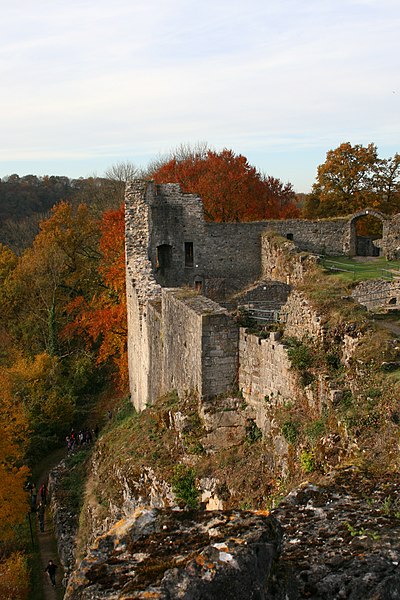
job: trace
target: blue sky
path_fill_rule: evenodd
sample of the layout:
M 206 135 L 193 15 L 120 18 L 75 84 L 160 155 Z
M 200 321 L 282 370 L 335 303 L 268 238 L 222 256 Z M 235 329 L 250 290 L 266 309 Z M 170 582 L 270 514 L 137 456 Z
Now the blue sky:
M 400 150 L 400 0 L 164 0 L 15 0 L 3 3 L 0 24 L 0 178 L 10 174 L 54 174 L 75 177 L 103 174 L 109 166 L 126 160 L 144 168 L 150 160 L 183 143 L 206 142 L 217 150 L 227 147 L 247 157 L 249 162 L 265 173 L 293 183 L 296 190 L 308 192 L 327 151 L 346 141 L 356 144 L 377 143 L 379 156 L 388 157 Z

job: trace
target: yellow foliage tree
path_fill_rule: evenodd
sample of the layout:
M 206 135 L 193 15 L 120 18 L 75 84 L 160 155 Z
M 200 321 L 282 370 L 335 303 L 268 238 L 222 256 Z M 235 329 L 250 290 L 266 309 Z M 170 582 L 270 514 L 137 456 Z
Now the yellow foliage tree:
M 37 355 L 32 359 L 21 357 L 14 361 L 10 371 L 14 379 L 14 387 L 19 396 L 23 401 L 31 426 L 37 432 L 45 434 L 63 434 L 71 425 L 75 405 L 74 400 L 62 386 L 62 361 L 56 356 L 52 356 L 44 352 Z
M 28 468 L 22 464 L 28 436 L 28 427 L 22 404 L 13 394 L 12 381 L 8 372 L 2 367 L 0 371 L 0 388 L 2 392 L 0 398 L 0 421 L 2 425 L 2 433 L 0 439 L 0 543 L 2 547 L 13 540 L 15 526 L 19 524 L 25 519 L 29 507 L 27 493 L 24 489 L 24 485 L 29 472 Z
M 0 561 L 0 597 L 5 600 L 27 600 L 29 593 L 29 582 L 28 569 L 26 559 L 23 554 L 19 552 L 14 552 L 7 559 Z

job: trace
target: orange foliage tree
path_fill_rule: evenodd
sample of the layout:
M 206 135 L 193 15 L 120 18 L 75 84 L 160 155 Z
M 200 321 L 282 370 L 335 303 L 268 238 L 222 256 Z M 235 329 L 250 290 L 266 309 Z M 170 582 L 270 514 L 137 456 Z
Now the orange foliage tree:
M 244 156 L 235 154 L 227 149 L 218 152 L 201 149 L 176 154 L 163 163 L 156 163 L 149 173 L 157 183 L 179 183 L 183 191 L 199 195 L 203 199 L 205 215 L 208 220 L 219 221 L 251 221 L 275 218 L 296 217 L 300 214 L 295 204 L 295 193 L 290 183 L 284 184 L 278 179 L 260 174 L 255 167 L 251 166 Z
M 26 466 L 22 465 L 28 437 L 28 424 L 21 399 L 14 394 L 13 380 L 6 366 L 3 363 L 0 367 L 0 386 L 1 390 L 0 401 L 0 421 L 2 425 L 2 432 L 0 439 L 0 550 L 13 540 L 15 527 L 25 519 L 28 511 L 28 500 L 24 485 L 29 472 Z
M 307 218 L 341 216 L 350 214 L 367 207 L 371 207 L 390 214 L 400 211 L 400 155 L 396 154 L 390 159 L 379 159 L 377 152 L 377 147 L 372 143 L 365 147 L 359 144 L 353 146 L 347 142 L 341 144 L 337 149 L 327 151 L 325 162 L 318 167 L 317 177 L 305 206 L 304 214 Z
M 71 298 L 82 294 L 91 295 L 93 290 L 98 284 L 97 265 L 99 257 L 98 248 L 99 229 L 98 221 L 94 219 L 86 205 L 80 205 L 75 208 L 63 201 L 53 208 L 50 218 L 40 224 L 40 231 L 31 247 L 27 249 L 19 259 L 15 268 L 5 284 L 4 290 L 9 300 L 8 304 L 13 307 L 13 329 L 22 346 L 29 349 L 31 354 L 46 351 L 51 355 L 60 351 L 58 333 L 65 323 L 66 316 L 65 309 Z
M 12 554 L 0 562 L 0 596 L 2 599 L 25 600 L 29 597 L 29 577 L 27 561 L 26 557 L 20 552 L 13 552 Z

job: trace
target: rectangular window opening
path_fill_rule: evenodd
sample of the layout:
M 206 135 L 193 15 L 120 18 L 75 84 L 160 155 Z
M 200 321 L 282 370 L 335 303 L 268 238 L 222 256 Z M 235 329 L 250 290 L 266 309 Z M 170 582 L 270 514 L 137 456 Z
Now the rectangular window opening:
M 193 246 L 193 242 L 185 242 L 185 267 L 193 267 L 194 261 Z

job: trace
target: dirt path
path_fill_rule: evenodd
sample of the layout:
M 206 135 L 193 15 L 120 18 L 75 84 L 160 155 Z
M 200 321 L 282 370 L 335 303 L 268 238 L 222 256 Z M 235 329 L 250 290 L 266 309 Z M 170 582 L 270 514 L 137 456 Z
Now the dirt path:
M 56 541 L 52 517 L 49 508 L 49 503 L 47 502 L 45 511 L 44 528 L 44 532 L 40 532 L 38 519 L 36 518 L 33 524 L 36 528 L 36 537 L 40 559 L 41 571 L 43 574 L 43 600 L 63 600 L 65 590 L 62 583 L 64 573 L 58 557 Z M 65 453 L 64 449 L 52 453 L 42 464 L 43 469 L 37 481 L 37 488 L 39 489 L 43 482 L 47 481 L 49 471 L 61 460 Z M 44 571 L 50 559 L 58 566 L 56 574 L 56 588 L 53 587 L 48 576 Z
M 37 525 L 37 537 L 39 548 L 41 567 L 44 579 L 44 583 L 43 587 L 44 591 L 44 600 L 58 600 L 64 597 L 64 589 L 62 585 L 63 573 L 62 567 L 59 562 L 56 548 L 56 544 L 52 520 L 48 508 L 45 514 L 45 525 L 44 532 L 40 532 Z M 53 587 L 48 576 L 44 571 L 50 559 L 59 566 L 56 573 L 56 588 Z
M 387 329 L 391 331 L 397 335 L 400 335 L 400 325 L 399 321 L 381 321 L 383 322 L 378 322 L 379 326 Z

